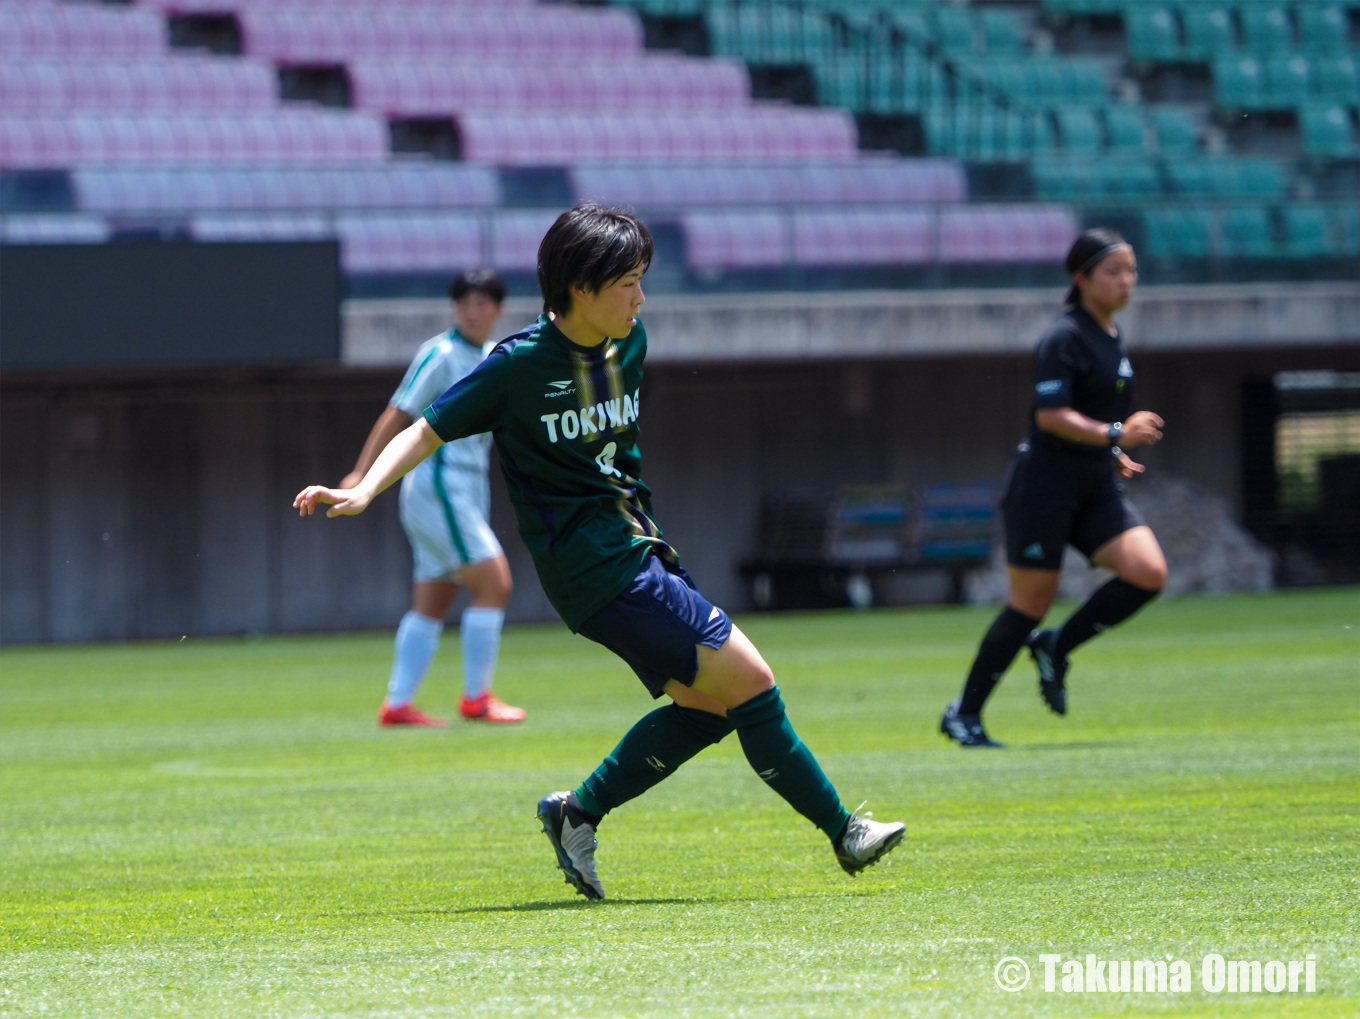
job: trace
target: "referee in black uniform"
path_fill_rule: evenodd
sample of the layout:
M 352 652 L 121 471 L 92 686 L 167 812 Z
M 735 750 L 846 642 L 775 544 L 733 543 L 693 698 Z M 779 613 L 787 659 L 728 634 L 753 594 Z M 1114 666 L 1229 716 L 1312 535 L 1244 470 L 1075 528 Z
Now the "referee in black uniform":
M 1159 441 L 1164 421 L 1152 411 L 1132 412 L 1134 372 L 1113 315 L 1129 303 L 1138 277 L 1132 246 L 1110 230 L 1089 230 L 1076 239 L 1063 264 L 1074 281 L 1063 310 L 1038 343 L 1031 435 L 1018 449 L 1002 499 L 1009 578 L 1008 604 L 985 634 L 960 696 L 945 710 L 940 731 L 965 747 L 996 747 L 979 719 L 984 703 L 1022 646 L 1027 646 L 1038 668 L 1040 694 L 1054 713 L 1066 714 L 1065 675 L 1071 650 L 1126 619 L 1157 595 L 1166 580 L 1166 564 L 1160 545 L 1114 475 L 1133 476 L 1145 470 L 1124 451 Z M 1056 630 L 1036 630 L 1056 595 L 1064 544 L 1071 544 L 1094 563 L 1118 574 L 1097 590 Z

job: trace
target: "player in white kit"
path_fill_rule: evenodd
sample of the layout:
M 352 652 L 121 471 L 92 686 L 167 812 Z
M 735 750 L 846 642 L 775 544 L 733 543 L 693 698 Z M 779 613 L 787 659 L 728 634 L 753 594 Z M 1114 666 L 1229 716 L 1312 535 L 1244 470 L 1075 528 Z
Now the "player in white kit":
M 505 554 L 490 526 L 489 451 L 491 437 L 485 433 L 447 444 L 403 478 L 399 500 L 400 518 L 412 548 L 414 561 L 412 609 L 404 615 L 397 631 L 393 669 L 379 719 L 381 725 L 445 726 L 446 720 L 427 715 L 411 704 L 436 654 L 446 616 L 463 585 L 469 589 L 472 601 L 459 620 L 465 688 L 459 711 L 465 719 L 504 723 L 521 722 L 526 712 L 499 700 L 490 690 L 497 661 L 505 607 L 513 585 Z M 504 298 L 504 284 L 492 270 L 476 270 L 460 275 L 450 286 L 457 326 L 423 343 L 388 406 L 373 427 L 352 473 L 339 486 L 347 489 L 361 480 L 384 447 L 440 396 L 477 366 L 493 344 L 488 342 Z

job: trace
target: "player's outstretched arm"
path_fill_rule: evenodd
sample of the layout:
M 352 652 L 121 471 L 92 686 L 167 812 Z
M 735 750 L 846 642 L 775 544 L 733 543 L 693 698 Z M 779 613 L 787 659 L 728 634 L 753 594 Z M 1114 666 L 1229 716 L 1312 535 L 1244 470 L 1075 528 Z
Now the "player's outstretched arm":
M 356 515 L 363 512 L 375 497 L 415 467 L 444 443 L 422 416 L 412 425 L 396 435 L 378 457 L 362 480 L 352 489 L 310 486 L 302 490 L 295 498 L 293 506 L 299 509 L 301 516 L 312 515 L 318 504 L 330 505 L 327 516 Z

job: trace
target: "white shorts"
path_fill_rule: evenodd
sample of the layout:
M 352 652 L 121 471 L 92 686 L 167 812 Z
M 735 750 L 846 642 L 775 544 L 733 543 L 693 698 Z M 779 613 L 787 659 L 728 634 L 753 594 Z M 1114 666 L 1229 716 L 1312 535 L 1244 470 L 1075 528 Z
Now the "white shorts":
M 464 567 L 503 555 L 503 550 L 488 522 L 490 507 L 490 488 L 486 472 L 447 468 L 427 462 L 403 479 L 399 501 L 400 519 L 413 551 L 413 578 L 415 582 L 454 581 Z

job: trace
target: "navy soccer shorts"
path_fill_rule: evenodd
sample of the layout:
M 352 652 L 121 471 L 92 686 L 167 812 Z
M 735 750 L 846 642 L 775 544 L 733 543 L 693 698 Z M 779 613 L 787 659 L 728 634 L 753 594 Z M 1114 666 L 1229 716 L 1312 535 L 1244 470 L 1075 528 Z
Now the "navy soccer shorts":
M 687 573 L 680 567 L 667 568 L 660 558 L 650 555 L 628 588 L 583 623 L 578 632 L 619 655 L 634 671 L 654 698 L 659 698 L 668 679 L 675 679 L 689 687 L 697 674 L 697 644 L 719 649 L 731 635 L 732 623 L 725 613 L 705 599 Z
M 1051 570 L 1060 570 L 1064 545 L 1071 544 L 1089 560 L 1103 545 L 1126 531 L 1146 523 L 1137 509 L 1128 499 L 1123 485 L 1116 480 L 1109 458 L 1060 454 L 1025 443 L 1019 447 L 1002 500 L 1008 564 L 1017 567 Z

